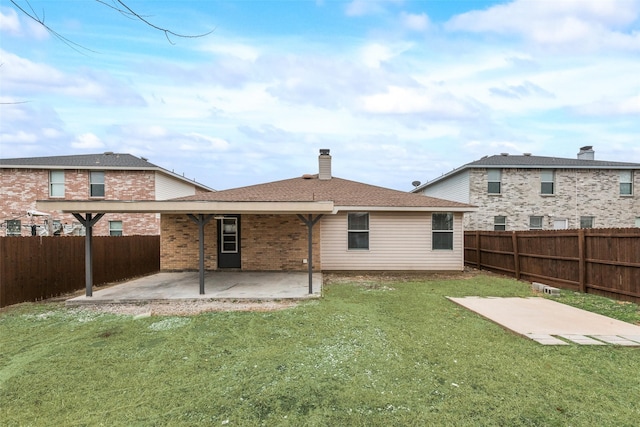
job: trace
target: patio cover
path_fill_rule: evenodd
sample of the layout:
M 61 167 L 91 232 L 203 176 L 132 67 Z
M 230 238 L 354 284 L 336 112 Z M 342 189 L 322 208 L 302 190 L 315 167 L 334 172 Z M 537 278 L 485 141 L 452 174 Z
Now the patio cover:
M 86 297 L 92 296 L 93 283 L 92 264 L 92 227 L 107 213 L 144 213 L 185 214 L 199 226 L 199 260 L 200 294 L 204 294 L 204 227 L 212 219 L 222 217 L 226 214 L 296 214 L 308 228 L 308 259 L 309 293 L 313 293 L 312 284 L 313 264 L 312 241 L 312 228 L 324 214 L 335 214 L 334 203 L 330 201 L 252 201 L 248 202 L 228 201 L 203 201 L 181 200 L 155 201 L 59 200 L 38 200 L 36 206 L 40 209 L 51 211 L 59 211 L 72 214 L 86 227 L 85 246 L 85 273 Z

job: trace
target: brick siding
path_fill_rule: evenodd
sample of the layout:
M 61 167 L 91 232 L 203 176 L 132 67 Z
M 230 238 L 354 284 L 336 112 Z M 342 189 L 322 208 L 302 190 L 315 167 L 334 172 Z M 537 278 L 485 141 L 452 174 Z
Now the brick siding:
M 631 227 L 635 226 L 636 217 L 640 217 L 640 174 L 637 170 L 634 174 L 633 196 L 620 196 L 620 175 L 618 170 L 577 170 L 555 169 L 555 195 L 540 195 L 540 169 L 502 169 L 502 190 L 500 195 L 488 195 L 487 190 L 487 169 L 471 169 L 470 174 L 470 203 L 480 207 L 479 211 L 465 214 L 465 230 L 494 230 L 494 216 L 507 216 L 507 230 L 529 230 L 529 216 L 543 216 L 543 229 L 553 229 L 554 220 L 567 219 L 568 228 L 580 228 L 580 216 L 594 216 L 594 227 L 602 228 Z
M 240 220 L 241 240 L 241 269 L 248 271 L 307 271 L 308 265 L 302 261 L 308 258 L 307 226 L 295 215 L 242 215 Z M 198 270 L 198 226 L 185 215 L 162 215 L 161 224 L 161 269 L 165 271 L 186 270 Z M 216 219 L 205 225 L 205 270 L 217 270 L 217 228 Z M 320 227 L 317 223 L 314 227 L 313 244 L 314 270 L 319 271 L 321 267 L 320 250 Z

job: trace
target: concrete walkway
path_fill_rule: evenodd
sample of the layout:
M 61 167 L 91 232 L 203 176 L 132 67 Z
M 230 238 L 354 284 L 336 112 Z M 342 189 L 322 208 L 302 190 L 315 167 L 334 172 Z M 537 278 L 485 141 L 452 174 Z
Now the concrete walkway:
M 272 300 L 313 298 L 321 296 L 322 284 L 322 273 L 313 273 L 313 294 L 309 294 L 308 273 L 288 272 L 281 273 L 277 272 L 206 272 L 205 277 L 205 295 L 199 295 L 199 272 L 188 272 L 168 273 L 164 272 L 140 278 L 102 289 L 94 289 L 92 297 L 80 296 L 65 301 L 67 305 L 99 304 L 112 303 L 137 303 L 201 300 L 221 299 Z
M 546 345 L 567 345 L 571 343 L 586 345 L 601 345 L 612 344 L 624 346 L 640 346 L 640 326 L 635 325 L 583 310 L 541 297 L 521 298 L 488 298 L 476 297 L 454 298 L 449 297 L 448 299 L 516 333 Z

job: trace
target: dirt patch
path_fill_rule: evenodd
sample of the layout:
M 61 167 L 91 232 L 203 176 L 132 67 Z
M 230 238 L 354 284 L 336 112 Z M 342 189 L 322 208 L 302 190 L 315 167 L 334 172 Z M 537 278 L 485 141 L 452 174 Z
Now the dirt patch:
M 346 283 L 359 283 L 369 287 L 383 286 L 385 283 L 396 282 L 410 282 L 423 281 L 446 280 L 463 280 L 475 278 L 479 274 L 487 274 L 474 268 L 466 267 L 464 271 L 450 272 L 385 272 L 368 272 L 363 274 L 363 272 L 353 272 L 323 273 L 323 285 Z
M 165 303 L 129 304 L 94 304 L 83 306 L 82 309 L 105 313 L 141 316 L 166 315 L 193 315 L 205 312 L 228 311 L 247 311 L 262 312 L 280 310 L 293 307 L 297 305 L 298 301 L 236 301 L 211 300 L 207 301 L 173 301 Z

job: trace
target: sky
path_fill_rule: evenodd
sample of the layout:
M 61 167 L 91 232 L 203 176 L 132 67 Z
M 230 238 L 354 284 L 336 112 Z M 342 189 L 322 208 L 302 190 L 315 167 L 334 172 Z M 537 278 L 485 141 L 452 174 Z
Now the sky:
M 525 0 L 503 1 L 431 0 L 241 0 L 227 1 L 127 0 L 123 2 L 151 25 L 194 37 L 171 36 L 114 9 L 117 0 L 15 0 L 16 5 L 43 19 L 51 33 L 7 0 L 0 0 L 0 157 L 9 158 L 116 152 L 145 157 L 157 165 L 219 190 L 291 178 L 318 171 L 318 153 L 321 148 L 331 149 L 333 176 L 405 191 L 412 190 L 414 180 L 424 183 L 483 156 L 503 153 L 575 158 L 581 146 L 593 145 L 596 159 L 640 163 L 640 0 Z

